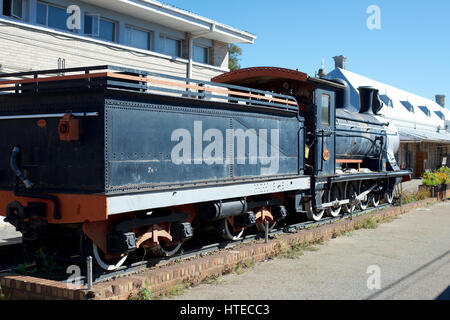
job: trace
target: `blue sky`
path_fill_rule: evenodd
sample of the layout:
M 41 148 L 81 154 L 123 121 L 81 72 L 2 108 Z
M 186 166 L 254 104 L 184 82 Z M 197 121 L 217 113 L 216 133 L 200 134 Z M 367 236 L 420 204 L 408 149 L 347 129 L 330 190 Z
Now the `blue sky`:
M 342 54 L 348 57 L 346 69 L 434 100 L 434 94 L 447 94 L 447 107 L 450 101 L 450 0 L 409 1 L 359 0 L 318 0 L 314 1 L 294 0 L 230 0 L 223 1 L 213 0 L 162 0 L 164 2 L 254 34 L 258 37 L 253 45 L 241 45 L 243 52 L 241 63 L 242 67 L 258 66 L 276 66 L 297 69 L 312 75 L 320 68 L 322 56 L 325 60 L 325 67 L 328 72 L 334 69 L 333 56 Z M 369 30 L 365 23 L 370 16 L 366 11 L 370 5 L 377 5 L 381 10 L 381 30 Z

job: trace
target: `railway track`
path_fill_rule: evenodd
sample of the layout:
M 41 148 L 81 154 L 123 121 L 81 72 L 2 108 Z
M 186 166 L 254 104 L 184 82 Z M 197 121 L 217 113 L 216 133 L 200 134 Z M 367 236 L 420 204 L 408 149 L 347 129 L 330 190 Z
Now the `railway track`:
M 239 245 L 252 242 L 252 241 L 264 239 L 265 235 L 263 231 L 258 233 L 247 235 L 236 241 L 219 241 L 211 244 L 203 245 L 196 245 L 187 248 L 180 254 L 169 258 L 161 257 L 157 257 L 135 262 L 131 262 L 112 272 L 93 272 L 93 284 L 104 282 L 119 277 L 131 275 L 149 268 L 160 267 L 176 262 L 219 251 L 220 250 L 233 248 Z M 352 214 L 346 214 L 335 218 L 327 217 L 318 222 L 308 221 L 275 228 L 269 234 L 269 238 L 279 234 L 288 233 L 292 233 L 307 229 L 314 228 L 323 225 L 329 224 L 346 219 L 350 219 L 364 215 L 374 211 L 378 211 L 391 206 L 388 204 L 383 204 L 374 209 L 373 207 L 362 211 L 357 211 Z M 16 259 L 20 259 L 18 252 L 22 252 L 20 243 L 0 246 L 0 257 L 11 257 L 12 254 Z M 17 260 L 13 262 L 4 261 L 0 260 L 0 274 L 10 273 L 24 262 L 23 260 Z M 87 277 L 82 275 L 81 280 L 82 284 L 87 284 Z M 34 267 L 31 264 L 29 268 Z

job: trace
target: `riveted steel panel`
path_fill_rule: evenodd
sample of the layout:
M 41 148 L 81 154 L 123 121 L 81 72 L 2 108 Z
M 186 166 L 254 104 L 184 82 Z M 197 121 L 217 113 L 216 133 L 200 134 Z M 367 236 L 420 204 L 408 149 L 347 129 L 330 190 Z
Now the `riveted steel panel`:
M 217 184 L 295 175 L 300 171 L 298 158 L 303 156 L 303 151 L 300 147 L 299 138 L 303 125 L 295 114 L 285 115 L 270 114 L 253 110 L 245 111 L 229 110 L 225 108 L 207 107 L 208 102 L 203 102 L 204 106 L 200 107 L 171 103 L 149 103 L 133 102 L 111 99 L 106 102 L 105 113 L 105 185 L 108 193 L 119 193 L 210 184 Z

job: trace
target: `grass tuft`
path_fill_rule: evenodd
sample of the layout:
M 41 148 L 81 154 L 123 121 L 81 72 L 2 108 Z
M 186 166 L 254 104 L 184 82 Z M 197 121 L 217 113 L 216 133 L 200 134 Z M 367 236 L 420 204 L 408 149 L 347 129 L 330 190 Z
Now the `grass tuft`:
M 281 243 L 280 253 L 278 256 L 279 258 L 288 259 L 297 259 L 303 255 L 305 250 L 306 251 L 318 251 L 319 249 L 311 244 L 312 243 L 297 243 L 291 246 L 288 246 L 283 240 Z
M 402 195 L 402 203 L 405 204 L 406 204 L 419 201 L 424 200 L 427 198 L 428 198 L 427 192 L 423 191 L 419 191 L 414 193 L 403 192 Z
M 142 287 L 138 293 L 130 297 L 129 300 L 155 300 L 158 298 L 151 290 L 151 283 L 146 281 L 144 287 Z
M 374 218 L 375 217 L 370 217 L 368 218 L 358 222 L 355 222 L 355 230 L 364 229 L 376 229 L 378 226 L 378 224 Z
M 165 296 L 170 298 L 173 297 L 184 294 L 190 286 L 190 284 L 186 282 L 183 282 L 183 283 L 173 286 L 175 287 L 170 288 L 168 292 Z
M 221 275 L 215 275 L 211 277 L 207 279 L 206 279 L 202 282 L 203 284 L 214 285 L 218 285 L 222 283 L 223 281 L 223 279 Z

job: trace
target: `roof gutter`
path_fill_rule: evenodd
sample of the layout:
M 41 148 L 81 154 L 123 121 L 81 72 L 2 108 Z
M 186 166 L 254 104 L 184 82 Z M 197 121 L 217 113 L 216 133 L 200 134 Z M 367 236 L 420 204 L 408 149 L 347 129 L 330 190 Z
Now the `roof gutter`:
M 197 20 L 203 24 L 205 23 L 210 25 L 210 30 L 214 28 L 213 32 L 225 34 L 230 34 L 235 37 L 240 38 L 243 43 L 253 44 L 257 36 L 251 33 L 231 27 L 226 25 L 185 10 L 154 0 L 120 0 L 118 1 L 131 2 L 141 2 L 146 3 L 175 14 L 178 14 L 190 19 Z

